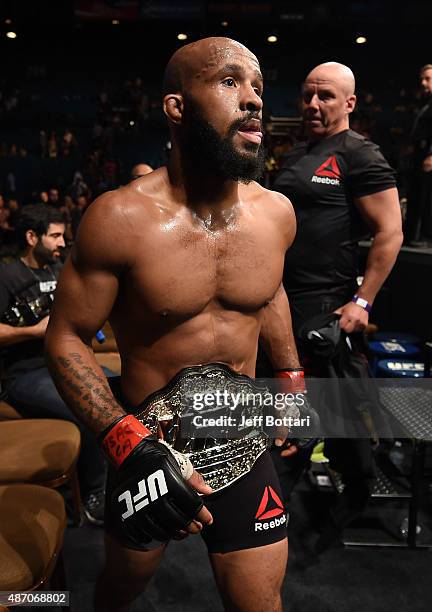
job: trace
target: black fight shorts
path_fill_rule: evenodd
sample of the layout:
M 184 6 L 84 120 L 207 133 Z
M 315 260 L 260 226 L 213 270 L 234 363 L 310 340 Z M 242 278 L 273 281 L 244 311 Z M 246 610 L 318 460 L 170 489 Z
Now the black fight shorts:
M 257 460 L 250 472 L 226 488 L 203 498 L 204 503 L 213 516 L 213 525 L 203 527 L 201 535 L 205 542 L 209 553 L 224 553 L 263 546 L 284 540 L 287 536 L 286 528 L 288 516 L 282 501 L 282 494 L 278 477 L 270 455 L 267 450 Z M 126 547 L 137 550 L 149 550 L 157 548 L 162 543 L 155 540 L 141 548 L 123 538 L 119 541 Z M 113 528 L 108 511 L 105 512 L 105 531 L 118 539 Z M 110 474 L 108 474 L 107 491 L 110 486 Z

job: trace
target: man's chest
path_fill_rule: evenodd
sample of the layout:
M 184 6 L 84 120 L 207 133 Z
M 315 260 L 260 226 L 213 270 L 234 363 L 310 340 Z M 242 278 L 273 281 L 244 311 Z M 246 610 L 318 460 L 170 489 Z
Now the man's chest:
M 172 314 L 181 317 L 189 317 L 202 311 L 209 303 L 218 302 L 223 308 L 241 311 L 256 311 L 273 297 L 281 281 L 284 259 L 283 234 L 264 220 L 255 229 L 247 231 L 237 228 L 217 232 L 184 230 L 157 237 L 152 248 L 145 247 L 139 251 L 136 261 L 125 282 L 129 303 L 132 299 L 135 306 L 143 309 L 148 314 Z

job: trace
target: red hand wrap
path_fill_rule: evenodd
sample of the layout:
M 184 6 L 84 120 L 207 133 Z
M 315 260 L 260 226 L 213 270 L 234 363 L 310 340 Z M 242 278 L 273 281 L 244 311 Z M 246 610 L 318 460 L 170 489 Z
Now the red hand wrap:
M 126 415 L 111 428 L 104 438 L 102 444 L 104 451 L 115 466 L 119 467 L 136 446 L 146 437 L 152 434 L 141 422 L 132 415 Z
M 275 375 L 276 378 L 287 379 L 290 381 L 287 385 L 288 387 L 288 391 L 292 393 L 302 393 L 306 390 L 304 378 L 304 370 L 301 368 L 294 369 L 276 370 Z

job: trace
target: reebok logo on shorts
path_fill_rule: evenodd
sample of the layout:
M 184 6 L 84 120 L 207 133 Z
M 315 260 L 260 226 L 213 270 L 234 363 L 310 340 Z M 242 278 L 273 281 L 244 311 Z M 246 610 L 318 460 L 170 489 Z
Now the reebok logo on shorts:
M 333 185 L 340 185 L 340 181 L 341 173 L 337 163 L 336 157 L 332 155 L 323 163 L 315 170 L 314 174 L 311 179 L 311 182 L 318 183 Z
M 255 516 L 256 521 L 255 524 L 255 531 L 262 531 L 275 528 L 286 523 L 286 517 L 282 501 L 271 486 L 266 486 L 260 503 Z

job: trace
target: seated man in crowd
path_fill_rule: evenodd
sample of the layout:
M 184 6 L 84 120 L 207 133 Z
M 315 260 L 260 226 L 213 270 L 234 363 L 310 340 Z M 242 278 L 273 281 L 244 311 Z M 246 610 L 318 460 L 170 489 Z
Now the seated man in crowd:
M 60 418 L 77 424 L 81 432 L 81 452 L 78 464 L 78 471 L 84 503 L 84 509 L 87 519 L 94 524 L 102 524 L 104 508 L 103 493 L 105 481 L 105 463 L 93 435 L 79 422 L 60 397 L 46 367 L 43 354 L 43 343 L 54 293 L 62 264 L 60 260 L 61 250 L 65 245 L 64 238 L 65 226 L 62 214 L 50 206 L 40 204 L 24 207 L 20 212 L 16 230 L 21 256 L 10 263 L 0 263 L 0 348 L 2 352 L 7 400 L 26 417 Z

